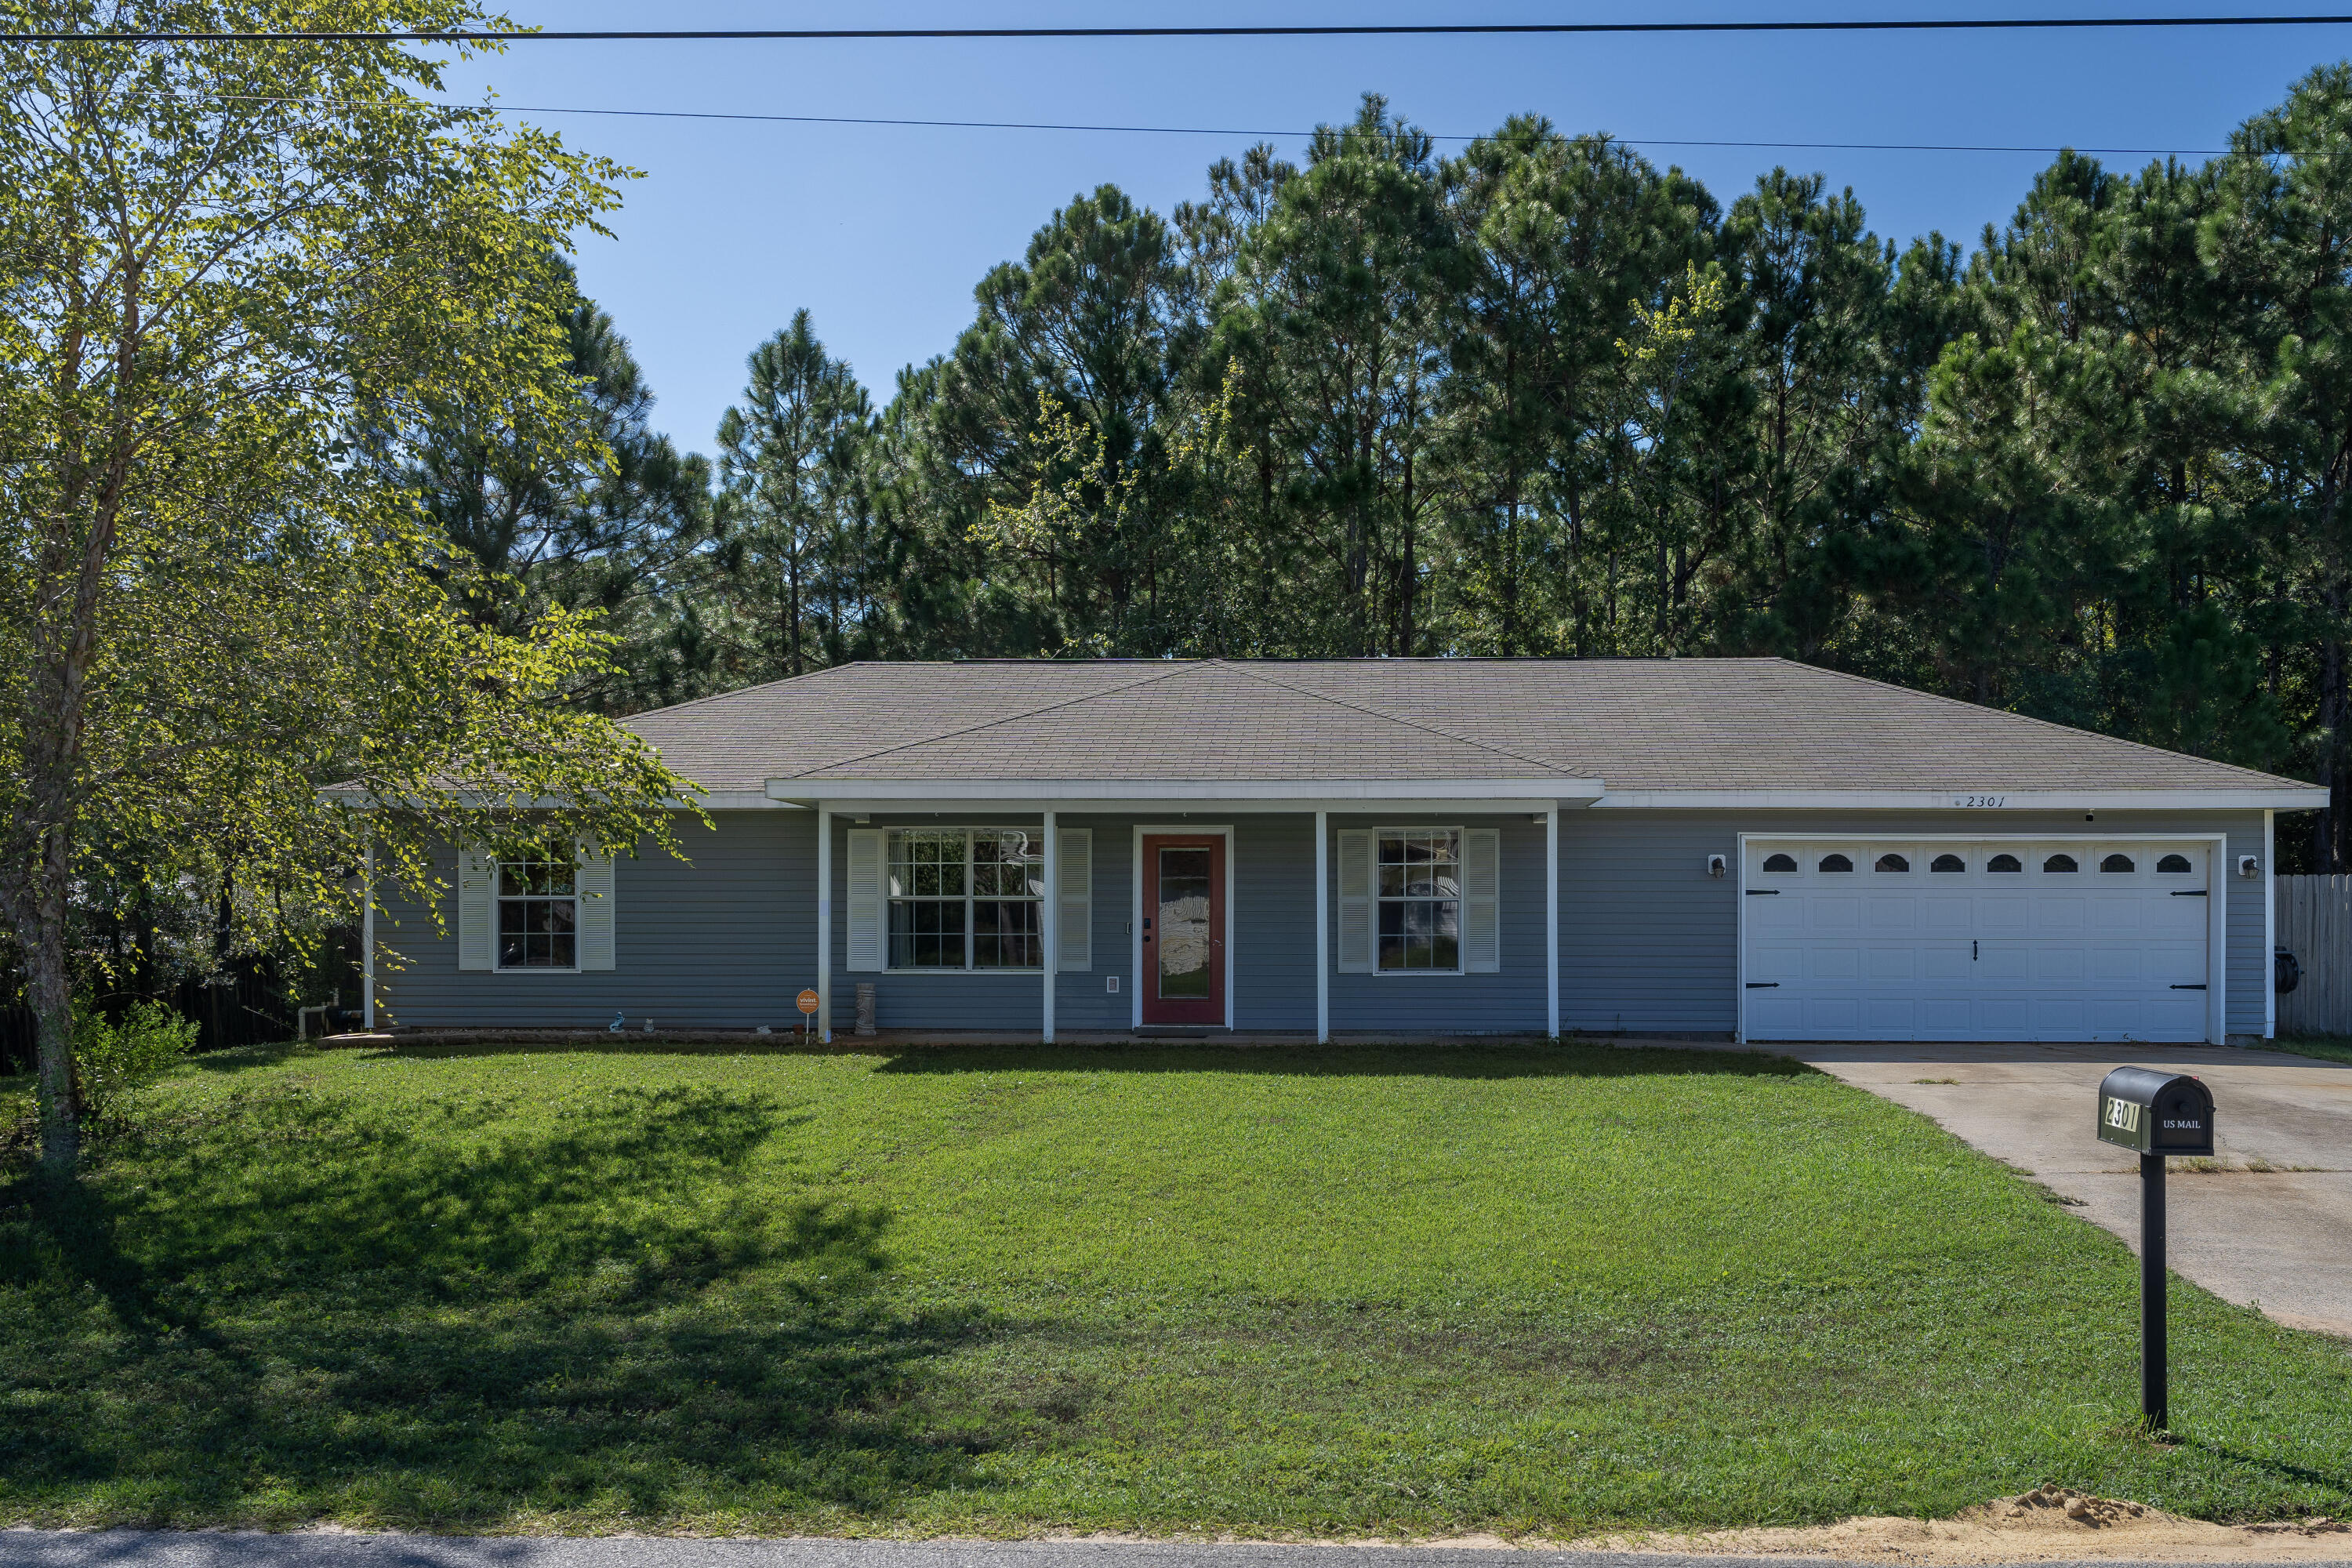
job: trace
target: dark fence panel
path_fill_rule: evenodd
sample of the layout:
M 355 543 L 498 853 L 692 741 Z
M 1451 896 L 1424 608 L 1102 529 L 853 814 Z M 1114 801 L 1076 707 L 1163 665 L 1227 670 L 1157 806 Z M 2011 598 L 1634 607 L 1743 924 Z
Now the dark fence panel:
M 265 960 L 237 965 L 233 972 L 205 980 L 186 980 L 171 988 L 161 999 L 198 1026 L 198 1050 L 206 1051 L 292 1039 L 296 1031 L 295 1005 L 275 963 Z M 37 1027 L 31 1008 L 21 1005 L 0 1005 L 0 1072 L 28 1072 L 34 1068 Z M 100 1003 L 111 1014 L 140 999 L 131 994 L 103 995 Z

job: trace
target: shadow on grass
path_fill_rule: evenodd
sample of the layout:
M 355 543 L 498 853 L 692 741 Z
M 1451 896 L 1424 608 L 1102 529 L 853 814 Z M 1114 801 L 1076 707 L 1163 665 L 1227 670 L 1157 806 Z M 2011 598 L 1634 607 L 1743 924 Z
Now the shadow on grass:
M 769 1058 L 823 1057 L 879 1059 L 882 1073 L 1038 1072 L 1219 1073 L 1332 1077 L 1553 1078 L 1633 1078 L 1704 1074 L 1739 1077 L 1803 1077 L 1815 1071 L 1794 1058 L 1700 1046 L 1626 1047 L 1577 1042 L 1496 1044 L 1441 1041 L 1422 1045 L 1269 1045 L 1147 1039 L 1126 1043 L 1055 1046 L 1027 1044 L 878 1045 L 844 1037 L 832 1045 L 532 1040 L 379 1046 L 362 1048 L 362 1060 L 449 1060 L 511 1056 L 690 1057 Z
M 1697 1074 L 1777 1078 L 1811 1076 L 1814 1070 L 1790 1058 L 1740 1051 L 1654 1047 L 1627 1048 L 1578 1043 L 1504 1045 L 1439 1043 L 1419 1046 L 1238 1046 L 1140 1042 L 1105 1046 L 967 1046 L 909 1047 L 894 1054 L 878 1073 L 1055 1072 L 1221 1073 L 1295 1077 L 1390 1077 L 1486 1079 L 1536 1078 L 1648 1078 Z
M 885 1212 L 812 1203 L 760 1203 L 739 1178 L 749 1157 L 800 1123 L 761 1098 L 711 1089 L 618 1090 L 581 1105 L 541 1108 L 525 1133 L 488 1100 L 428 1102 L 397 1116 L 284 1086 L 233 1095 L 226 1108 L 157 1128 L 110 1159 L 103 1179 L 56 1187 L 24 1181 L 0 1201 L 0 1477 L 19 1507 L 106 1491 L 121 1518 L 152 1523 L 348 1516 L 445 1528 L 590 1507 L 657 1520 L 714 1492 L 767 1496 L 781 1509 L 875 1509 L 935 1488 L 975 1489 L 971 1460 L 988 1437 L 914 1419 L 924 1361 L 990 1330 L 974 1313 L 894 1311 L 874 1288 L 890 1268 Z
M 2179 1439 L 2182 1447 L 2201 1451 L 2235 1466 L 2259 1472 L 2276 1479 L 2342 1491 L 2352 1491 L 2352 1456 L 2346 1456 L 2332 1472 L 2276 1459 L 2225 1444 L 2188 1437 Z

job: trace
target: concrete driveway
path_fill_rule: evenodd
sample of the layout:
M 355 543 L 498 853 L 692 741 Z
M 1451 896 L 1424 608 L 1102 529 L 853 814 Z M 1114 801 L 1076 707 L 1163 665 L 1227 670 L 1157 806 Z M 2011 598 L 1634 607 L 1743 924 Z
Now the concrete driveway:
M 1830 1044 L 1764 1046 L 1927 1115 L 1974 1145 L 2080 1203 L 2077 1213 L 2137 1246 L 2138 1198 L 2136 1157 L 2096 1141 L 2094 1126 L 2096 1085 L 2109 1068 L 2131 1063 L 2188 1073 L 2203 1079 L 2216 1098 L 2217 1169 L 2202 1173 L 2177 1161 L 2168 1181 L 2169 1262 L 2173 1270 L 2230 1301 L 2256 1306 L 2282 1323 L 2352 1338 L 2352 1067 L 2268 1050 L 2205 1047 Z

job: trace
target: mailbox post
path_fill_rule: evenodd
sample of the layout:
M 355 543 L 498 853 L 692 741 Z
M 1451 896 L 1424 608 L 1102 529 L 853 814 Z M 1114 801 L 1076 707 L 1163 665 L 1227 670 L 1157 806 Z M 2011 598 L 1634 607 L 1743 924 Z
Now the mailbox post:
M 2213 1097 L 2199 1079 L 2138 1067 L 2121 1067 L 2107 1073 L 2100 1088 L 2096 1131 L 2101 1140 L 2138 1152 L 2142 1202 L 2140 1261 L 2142 1355 L 2141 1397 L 2144 1419 L 2151 1431 L 2168 1428 L 2165 1162 L 2169 1156 L 2210 1156 L 2213 1152 Z

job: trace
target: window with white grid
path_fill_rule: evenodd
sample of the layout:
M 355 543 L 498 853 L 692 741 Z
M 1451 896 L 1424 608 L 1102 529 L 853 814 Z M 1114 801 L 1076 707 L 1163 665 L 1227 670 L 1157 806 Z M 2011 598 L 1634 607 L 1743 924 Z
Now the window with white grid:
M 1041 906 L 1045 889 L 1042 836 L 1034 829 L 899 829 L 887 835 L 888 965 L 895 970 L 1040 970 L 1043 957 Z

